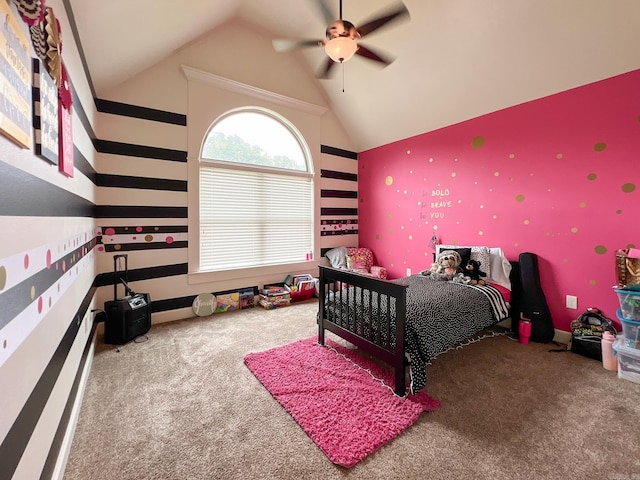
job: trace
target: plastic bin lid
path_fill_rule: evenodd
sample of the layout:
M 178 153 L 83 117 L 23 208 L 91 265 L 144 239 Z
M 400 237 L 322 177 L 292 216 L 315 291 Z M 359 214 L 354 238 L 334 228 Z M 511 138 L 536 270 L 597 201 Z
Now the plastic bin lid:
M 625 355 L 632 356 L 640 359 L 640 349 L 633 348 L 626 345 L 626 342 L 623 335 L 618 335 L 615 340 L 613 344 L 614 355 L 621 353 Z
M 632 324 L 640 327 L 640 321 L 623 318 L 625 317 L 622 314 L 621 308 L 618 308 L 616 311 L 617 318 L 622 322 L 624 322 Z

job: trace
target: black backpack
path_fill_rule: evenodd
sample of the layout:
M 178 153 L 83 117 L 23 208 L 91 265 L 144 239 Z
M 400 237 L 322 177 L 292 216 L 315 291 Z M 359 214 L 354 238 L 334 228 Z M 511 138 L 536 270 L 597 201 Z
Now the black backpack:
M 575 320 L 571 322 L 571 342 L 568 350 L 578 354 L 601 361 L 602 357 L 601 343 L 604 332 L 608 331 L 615 336 L 617 332 L 613 324 L 612 320 L 607 317 L 597 308 L 588 308 L 588 309 Z

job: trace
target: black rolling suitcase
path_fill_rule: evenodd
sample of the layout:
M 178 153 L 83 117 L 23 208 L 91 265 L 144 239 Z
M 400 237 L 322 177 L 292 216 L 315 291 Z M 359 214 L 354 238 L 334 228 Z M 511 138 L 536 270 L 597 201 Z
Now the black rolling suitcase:
M 105 344 L 125 344 L 139 336 L 146 334 L 151 328 L 151 300 L 148 293 L 134 293 L 128 283 L 128 254 L 114 255 L 114 300 L 105 302 L 106 319 L 105 324 Z M 118 288 L 121 284 L 124 288 L 124 296 L 118 298 Z

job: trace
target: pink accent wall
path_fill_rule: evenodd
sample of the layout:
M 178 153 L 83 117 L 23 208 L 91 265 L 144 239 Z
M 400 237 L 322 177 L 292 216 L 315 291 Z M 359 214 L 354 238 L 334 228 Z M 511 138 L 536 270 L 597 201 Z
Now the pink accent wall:
M 539 257 L 541 281 L 556 329 L 570 331 L 569 323 L 588 307 L 598 307 L 608 316 L 615 319 L 618 300 L 612 288 L 615 282 L 614 258 L 617 249 L 640 244 L 640 69 L 632 72 L 506 109 L 360 153 L 358 169 L 359 193 L 359 243 L 374 250 L 378 264 L 387 267 L 391 278 L 403 277 L 408 267 L 414 274 L 431 266 L 433 250 L 427 246 L 434 231 L 442 244 L 501 246 L 509 259 L 516 260 L 520 252 L 535 252 Z M 566 309 L 565 295 L 578 296 L 578 310 Z

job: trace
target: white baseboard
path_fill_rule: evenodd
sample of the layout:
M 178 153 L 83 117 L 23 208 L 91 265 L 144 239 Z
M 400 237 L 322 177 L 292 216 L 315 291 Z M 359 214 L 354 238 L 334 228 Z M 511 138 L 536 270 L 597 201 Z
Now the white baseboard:
M 94 356 L 97 336 L 96 330 L 87 354 L 87 360 L 84 366 L 77 394 L 73 405 L 72 410 L 62 443 L 60 451 L 52 476 L 52 480 L 63 480 L 67 462 L 71 451 L 72 442 L 77 424 L 84 395 Z
M 569 332 L 557 329 L 554 329 L 554 334 L 553 341 L 562 344 L 569 344 L 571 337 L 571 332 Z M 510 318 L 507 318 L 496 325 L 504 328 L 511 329 L 512 322 Z

